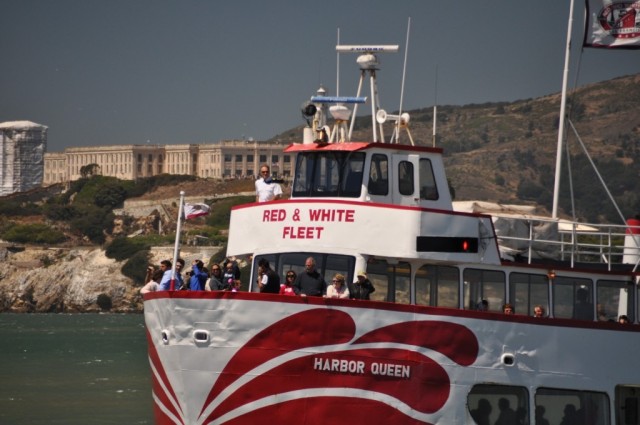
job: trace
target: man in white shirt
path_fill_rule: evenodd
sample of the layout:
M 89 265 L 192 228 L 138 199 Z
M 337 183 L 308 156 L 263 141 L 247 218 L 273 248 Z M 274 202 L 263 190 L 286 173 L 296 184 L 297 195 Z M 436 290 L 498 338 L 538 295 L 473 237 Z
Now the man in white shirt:
M 271 178 L 269 166 L 265 164 L 260 167 L 260 173 L 261 177 L 255 182 L 256 194 L 256 202 L 265 202 L 280 199 L 283 192 L 279 184 L 274 182 Z

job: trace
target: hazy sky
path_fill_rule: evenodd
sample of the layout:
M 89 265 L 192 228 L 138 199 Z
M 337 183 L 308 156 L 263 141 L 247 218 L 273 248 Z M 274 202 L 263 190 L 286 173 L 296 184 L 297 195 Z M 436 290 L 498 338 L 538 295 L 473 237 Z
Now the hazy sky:
M 28 120 L 49 126 L 48 151 L 57 152 L 71 146 L 159 143 L 202 143 L 234 138 L 266 139 L 301 123 L 300 106 L 322 83 L 331 95 L 336 93 L 336 40 L 339 27 L 341 44 L 400 44 L 401 52 L 380 55 L 379 92 L 382 107 L 389 111 L 398 110 L 408 18 L 411 22 L 403 110 L 433 106 L 436 96 L 436 68 L 438 104 L 458 105 L 524 99 L 560 92 L 570 0 L 367 0 L 324 0 L 312 2 L 297 0 L 174 0 L 0 0 L 2 19 L 0 26 L 0 121 Z M 640 51 L 580 50 L 583 34 L 584 2 L 576 0 L 574 23 L 570 87 L 640 72 Z M 340 56 L 340 95 L 355 95 L 359 76 L 353 53 Z

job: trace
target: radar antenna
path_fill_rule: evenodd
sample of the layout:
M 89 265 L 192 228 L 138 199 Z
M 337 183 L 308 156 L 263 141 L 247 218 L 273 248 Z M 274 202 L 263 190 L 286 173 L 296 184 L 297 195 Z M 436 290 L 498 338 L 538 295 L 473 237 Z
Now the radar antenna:
M 379 109 L 379 102 L 376 77 L 376 73 L 378 64 L 377 53 L 392 52 L 398 52 L 399 45 L 337 45 L 335 50 L 339 53 L 359 53 L 357 60 L 361 72 L 356 97 L 360 97 L 363 83 L 368 72 L 370 81 L 371 105 L 372 124 L 373 134 L 373 143 L 378 141 L 376 126 L 376 114 Z M 348 139 L 351 140 L 357 112 L 357 103 L 354 107 L 348 135 Z M 384 137 L 382 124 L 378 124 L 381 138 L 384 142 Z

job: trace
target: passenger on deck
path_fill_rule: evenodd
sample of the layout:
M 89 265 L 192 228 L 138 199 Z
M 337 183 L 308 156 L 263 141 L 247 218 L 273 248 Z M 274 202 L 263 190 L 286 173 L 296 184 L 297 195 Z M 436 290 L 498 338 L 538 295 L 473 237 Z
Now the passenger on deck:
M 224 289 L 222 282 L 221 269 L 218 264 L 213 264 L 211 268 L 211 274 L 210 279 L 206 282 L 205 290 L 209 291 L 222 290 Z
M 233 282 L 232 286 L 228 289 L 232 292 L 239 292 L 241 288 L 241 280 L 239 279 L 235 279 Z
M 327 286 L 325 281 L 321 274 L 316 269 L 316 260 L 312 257 L 308 257 L 305 262 L 305 271 L 297 276 L 293 285 L 295 293 L 302 296 L 322 296 L 326 295 Z
M 489 309 L 489 304 L 487 300 L 485 299 L 484 299 L 477 303 L 477 310 L 480 311 L 488 311 Z
M 274 270 L 270 268 L 269 262 L 265 258 L 259 259 L 259 268 L 262 268 L 263 274 L 266 279 L 262 279 L 258 284 L 261 293 L 279 293 L 280 287 L 280 279 L 278 274 Z
M 574 404 L 567 404 L 564 408 L 564 415 L 559 425 L 579 425 L 577 412 L 576 408 Z
M 366 273 L 363 271 L 359 271 L 357 275 L 357 280 L 353 283 L 348 285 L 350 297 L 352 299 L 369 300 L 371 293 L 375 292 L 375 288 L 367 277 Z
M 545 317 L 545 308 L 541 305 L 539 304 L 534 307 L 534 316 L 532 317 L 539 318 Z
M 629 324 L 630 322 L 630 321 L 627 315 L 620 315 L 618 319 L 618 323 L 623 324 Z
M 608 316 L 604 307 L 605 306 L 599 303 L 596 306 L 597 321 L 612 321 L 614 320 L 609 320 Z
M 327 298 L 334 298 L 349 299 L 349 289 L 345 283 L 345 279 L 344 275 L 340 274 L 335 274 L 332 280 L 332 284 L 328 286 L 326 292 Z
M 535 424 L 538 425 L 550 425 L 549 421 L 544 417 L 546 411 L 545 407 L 541 405 L 537 405 L 535 409 Z
M 236 279 L 236 275 L 233 263 L 230 261 L 225 264 L 225 268 L 224 273 L 222 277 L 222 290 L 231 290 L 234 285 L 234 280 Z
M 589 300 L 589 291 L 585 288 L 579 288 L 576 292 L 576 303 L 574 309 L 574 319 L 583 320 L 593 320 L 593 304 Z
M 203 262 L 200 260 L 194 260 L 192 263 L 192 269 L 189 281 L 189 290 L 195 291 L 196 290 L 205 290 L 206 281 L 209 277 Z
M 168 260 L 163 260 L 161 263 L 160 268 L 164 273 L 161 281 L 158 290 L 171 290 L 172 263 Z M 175 274 L 175 280 L 174 284 L 173 289 L 180 289 L 184 283 L 182 277 L 180 273 L 184 264 L 184 260 L 180 258 L 176 261 Z
M 293 286 L 292 286 L 296 278 L 296 274 L 293 270 L 289 270 L 286 274 L 285 278 L 284 283 L 280 284 L 280 288 L 279 293 L 281 295 L 296 296 Z
M 478 400 L 477 408 L 471 411 L 470 413 L 472 417 L 476 424 L 481 425 L 490 425 L 490 415 L 492 411 L 492 407 L 489 401 L 484 398 Z
M 184 259 L 180 258 L 178 258 L 178 259 L 175 266 L 175 273 L 176 281 L 175 288 L 178 289 L 183 290 L 188 289 L 188 285 L 189 281 L 185 282 L 181 274 L 184 268 L 185 264 L 185 263 Z
M 260 173 L 261 177 L 255 182 L 256 198 L 256 202 L 266 202 L 280 199 L 283 192 L 281 186 L 273 181 L 270 174 L 270 170 L 269 165 L 265 164 L 260 167 Z
M 503 305 L 502 309 L 504 314 L 507 315 L 513 315 L 515 314 L 515 310 L 512 304 L 507 303 Z
M 498 418 L 494 425 L 510 425 L 517 424 L 516 412 L 510 407 L 510 401 L 506 398 L 500 398 L 498 402 L 498 407 L 500 411 Z
M 158 269 L 153 271 L 150 280 L 140 289 L 140 293 L 143 294 L 156 291 L 158 290 L 160 281 L 161 281 L 164 273 L 162 270 Z

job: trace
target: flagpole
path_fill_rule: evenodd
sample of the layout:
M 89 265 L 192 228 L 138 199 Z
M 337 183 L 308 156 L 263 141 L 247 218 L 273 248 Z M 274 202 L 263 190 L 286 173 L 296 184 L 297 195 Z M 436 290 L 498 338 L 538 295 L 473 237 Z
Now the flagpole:
M 176 266 L 179 255 L 180 238 L 182 222 L 184 204 L 185 192 L 180 190 L 180 194 L 179 209 L 176 230 L 176 234 L 174 248 L 171 277 L 170 284 L 170 290 L 175 290 L 176 272 Z
M 552 215 L 554 219 L 558 218 L 558 208 L 560 181 L 562 158 L 562 154 L 565 132 L 565 121 L 566 101 L 568 77 L 571 42 L 572 26 L 573 22 L 574 0 L 570 0 L 570 8 L 567 29 L 567 36 L 563 77 L 560 112 L 559 126 L 557 142 L 557 150 L 553 200 Z

